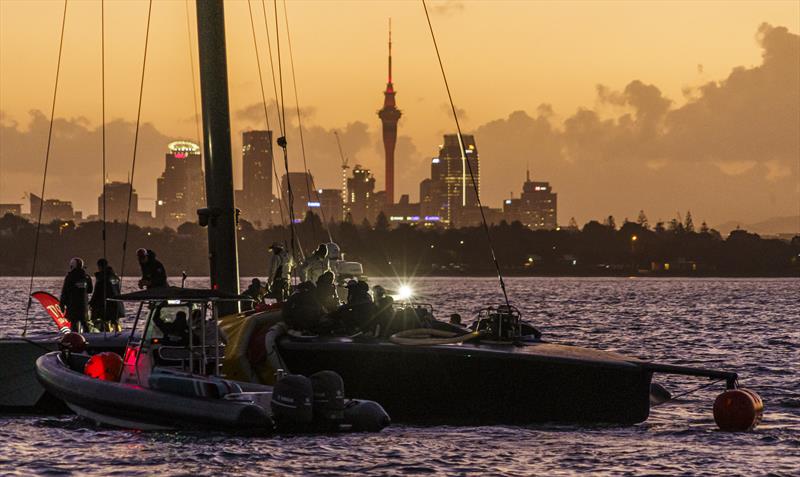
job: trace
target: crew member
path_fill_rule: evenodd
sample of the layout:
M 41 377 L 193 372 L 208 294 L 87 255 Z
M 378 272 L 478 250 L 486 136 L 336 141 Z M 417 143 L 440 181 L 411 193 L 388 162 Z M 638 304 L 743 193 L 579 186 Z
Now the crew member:
M 166 321 L 158 314 L 154 315 L 153 321 L 164 336 L 164 342 L 169 345 L 182 346 L 188 345 L 189 341 L 189 331 L 187 319 L 187 315 L 185 311 L 178 311 L 175 315 L 173 321 Z
M 315 291 L 317 300 L 326 313 L 331 313 L 339 308 L 340 304 L 334 281 L 334 275 L 331 271 L 327 271 L 321 275 L 317 281 Z
M 108 263 L 106 259 L 102 258 L 97 261 L 97 271 L 95 274 L 95 284 L 94 291 L 89 302 L 91 313 L 91 318 L 95 327 L 102 331 L 113 331 L 118 332 L 122 330 L 118 319 L 124 316 L 124 306 L 122 302 L 108 300 L 119 297 L 121 293 L 120 278 L 114 273 L 113 269 Z
M 293 264 L 291 258 L 283 245 L 275 241 L 268 249 L 272 252 L 269 263 L 267 285 L 268 292 L 267 296 L 275 299 L 279 302 L 283 302 L 287 299 L 289 292 L 289 286 L 292 268 Z
M 296 290 L 288 299 L 286 303 L 282 308 L 282 317 L 291 330 L 306 331 L 317 332 L 323 312 L 322 308 L 317 300 L 316 293 L 316 287 L 312 282 L 308 281 L 299 284 Z
M 256 305 L 263 302 L 264 294 L 264 288 L 261 281 L 257 278 L 253 278 L 250 284 L 243 294 L 253 299 L 253 302 L 246 301 L 242 302 L 242 307 L 243 311 L 247 311 L 253 309 L 254 304 Z
M 141 268 L 142 276 L 138 283 L 140 289 L 143 288 L 148 289 L 168 286 L 167 278 L 167 274 L 162 263 L 156 259 L 156 253 L 152 250 L 141 248 L 137 250 L 137 258 Z
M 327 257 L 328 253 L 326 244 L 320 244 L 318 248 L 309 256 L 304 260 L 302 267 L 303 277 L 304 281 L 310 281 L 314 283 L 326 272 L 330 271 L 329 261 Z
M 65 315 L 71 324 L 71 330 L 77 332 L 90 331 L 88 323 L 88 298 L 93 289 L 91 277 L 85 272 L 83 259 L 75 257 L 70 260 L 69 265 L 69 271 L 66 276 L 63 284 L 60 299 L 63 308 L 65 308 Z
M 372 321 L 370 328 L 374 328 L 374 332 L 375 336 L 380 336 L 388 330 L 393 320 L 395 312 L 393 307 L 394 303 L 394 299 L 391 295 L 387 294 L 385 289 L 379 285 L 375 285 L 373 289 L 375 300 L 375 315 Z
M 376 308 L 372 298 L 369 292 L 369 287 L 367 283 L 363 281 L 350 280 L 347 284 L 348 294 L 348 299 L 346 304 L 339 308 L 335 314 L 336 316 L 347 332 L 351 332 L 365 329 L 375 315 Z

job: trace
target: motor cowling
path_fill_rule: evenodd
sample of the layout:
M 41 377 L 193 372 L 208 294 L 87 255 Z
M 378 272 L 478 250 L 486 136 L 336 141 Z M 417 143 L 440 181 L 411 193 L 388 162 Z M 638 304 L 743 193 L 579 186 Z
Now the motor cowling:
M 111 352 L 103 352 L 92 356 L 86 363 L 84 367 L 84 374 L 93 378 L 107 381 L 118 382 L 121 376 L 123 367 L 123 360 L 118 354 Z
M 271 403 L 273 418 L 279 430 L 303 430 L 313 422 L 313 387 L 310 379 L 301 375 L 287 375 L 278 380 L 274 386 Z
M 325 370 L 312 374 L 310 378 L 313 390 L 313 410 L 314 420 L 321 423 L 338 423 L 344 420 L 344 415 L 345 404 L 344 395 L 344 382 L 340 375 L 333 371 Z
M 344 414 L 345 414 L 345 422 L 351 425 L 353 431 L 360 432 L 377 432 L 388 426 L 392 420 L 380 404 L 376 402 L 367 400 L 352 400 L 346 403 Z
M 761 421 L 763 417 L 764 405 L 762 400 L 758 394 L 751 390 L 742 388 L 728 390 L 719 395 L 714 402 L 713 411 L 715 421 L 721 431 L 736 432 L 748 431 L 755 428 Z

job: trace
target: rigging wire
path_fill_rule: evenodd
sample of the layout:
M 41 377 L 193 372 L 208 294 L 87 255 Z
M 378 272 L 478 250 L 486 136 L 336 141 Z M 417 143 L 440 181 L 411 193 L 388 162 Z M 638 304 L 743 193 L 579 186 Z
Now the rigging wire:
M 142 67 L 140 83 L 136 123 L 135 130 L 131 171 L 128 186 L 129 190 L 126 219 L 124 230 L 124 235 L 122 247 L 122 256 L 120 272 L 120 277 L 124 277 L 124 271 L 131 210 L 133 190 L 133 185 L 137 154 L 141 115 L 144 82 L 146 69 L 146 64 L 150 30 L 151 16 L 153 0 L 149 0 L 147 18 Z
M 248 8 L 249 14 L 254 47 L 257 65 L 262 102 L 265 120 L 267 130 L 271 130 L 263 82 L 263 78 L 256 34 L 251 4 L 251 0 L 248 0 Z M 281 220 L 281 224 L 285 232 L 285 223 L 283 213 L 283 202 L 281 199 L 281 189 L 279 185 L 278 189 L 278 195 L 279 215 Z M 272 169 L 276 182 L 279 184 L 279 180 L 273 155 L 273 160 L 271 161 Z M 267 38 L 269 34 L 267 30 Z
M 280 88 L 279 119 L 281 126 L 282 137 L 278 138 L 277 143 L 282 149 L 287 181 L 288 203 L 287 208 L 289 212 L 290 224 L 291 246 L 295 260 L 297 260 L 297 249 L 299 248 L 302 255 L 302 248 L 296 235 L 295 227 L 294 204 L 294 197 L 290 177 L 288 163 L 288 156 L 286 136 L 286 125 L 284 91 L 282 77 L 282 68 L 280 44 L 280 36 L 277 7 L 277 0 L 273 0 L 275 25 L 276 45 L 278 68 L 278 80 Z
M 42 215 L 45 204 L 45 196 L 47 176 L 51 149 L 55 110 L 60 73 L 64 39 L 65 23 L 67 10 L 68 0 L 64 0 L 64 6 L 62 15 L 57 64 L 54 86 L 53 96 L 48 134 L 40 199 L 34 243 L 34 251 L 31 272 L 25 318 L 22 336 L 26 336 L 29 319 L 29 314 L 32 303 L 32 291 L 37 262 Z
M 491 238 L 490 232 L 480 198 L 479 190 L 471 164 L 466 158 L 462 132 L 459 121 L 457 111 L 452 96 L 434 32 L 425 0 L 421 0 L 424 10 L 443 79 L 457 130 L 460 150 L 462 162 L 466 164 L 471 180 L 473 188 L 476 194 L 476 198 L 489 248 L 491 253 L 491 257 L 494 263 L 506 306 L 510 308 L 510 304 L 504 280 Z M 466 195 L 466 190 L 461 192 Z
M 285 138 L 284 125 L 281 119 L 282 115 L 278 100 L 279 96 L 274 66 L 270 35 L 269 34 L 269 23 L 267 17 L 267 9 L 265 0 L 261 0 L 264 25 L 266 33 L 273 89 L 276 106 L 276 113 L 278 116 L 278 123 L 281 136 Z M 289 205 L 286 205 L 287 213 L 289 219 L 290 229 L 293 229 L 294 224 L 293 215 L 293 202 L 290 201 Z M 276 182 L 278 182 L 279 197 L 283 199 L 283 194 L 280 182 L 277 178 L 277 173 L 275 170 L 276 176 Z M 296 251 L 294 238 L 290 243 L 294 254 Z M 299 246 L 301 258 L 304 258 L 303 248 Z M 288 176 L 288 166 L 287 169 L 287 186 L 289 181 Z M 276 28 L 276 38 L 278 33 Z M 286 199 L 282 202 L 286 204 Z M 277 11 L 276 16 L 277 19 Z
M 101 8 L 101 106 L 102 156 L 102 226 L 102 259 L 107 262 L 107 232 L 106 195 L 107 191 L 106 184 L 106 131 L 105 110 L 106 110 L 105 99 L 105 0 L 100 0 Z M 108 291 L 105 284 L 108 280 L 107 273 L 107 263 L 102 272 L 103 283 L 102 292 L 102 302 L 105 306 Z
M 311 191 L 313 183 L 313 179 L 308 168 L 307 164 L 302 123 L 298 95 L 293 57 L 293 53 L 286 1 L 287 0 L 283 0 L 284 17 L 286 26 L 286 32 L 289 54 L 294 94 L 296 107 L 299 135 L 304 168 L 306 173 L 306 180 L 307 196 L 310 201 L 312 195 Z M 314 221 L 311 220 L 313 241 L 316 242 L 316 226 Z M 329 242 L 333 242 L 330 231 L 326 229 Z M 320 212 L 322 216 L 323 224 L 323 229 L 325 219 L 323 210 L 320 206 Z M 321 204 L 320 197 L 315 186 L 314 191 L 316 192 L 317 200 Z
M 192 30 L 190 17 L 189 0 L 185 0 L 185 9 L 187 26 L 188 46 L 190 61 L 190 70 L 192 79 L 193 97 L 193 104 L 195 113 L 196 133 L 196 138 L 198 145 L 202 144 L 202 138 L 200 120 L 200 115 L 198 110 L 197 97 L 197 87 L 196 83 L 193 50 L 192 45 L 194 44 L 191 32 Z

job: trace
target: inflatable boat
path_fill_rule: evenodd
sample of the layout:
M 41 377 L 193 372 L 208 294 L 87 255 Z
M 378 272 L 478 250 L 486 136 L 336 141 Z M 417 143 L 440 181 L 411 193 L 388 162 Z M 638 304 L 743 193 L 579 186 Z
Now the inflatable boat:
M 338 374 L 325 369 L 308 377 L 277 371 L 274 386 L 228 379 L 221 372 L 227 339 L 216 326 L 218 303 L 229 301 L 241 301 L 243 297 L 207 290 L 165 288 L 122 295 L 119 299 L 139 302 L 139 309 L 123 357 L 110 351 L 93 355 L 84 354 L 86 341 L 78 333 L 67 333 L 60 342 L 60 350 L 40 356 L 36 362 L 36 376 L 43 387 L 79 415 L 103 425 L 144 430 L 158 430 L 180 428 L 210 428 L 224 430 L 266 432 L 305 432 L 378 431 L 389 424 L 390 419 L 381 406 L 373 401 L 344 399 L 344 382 Z

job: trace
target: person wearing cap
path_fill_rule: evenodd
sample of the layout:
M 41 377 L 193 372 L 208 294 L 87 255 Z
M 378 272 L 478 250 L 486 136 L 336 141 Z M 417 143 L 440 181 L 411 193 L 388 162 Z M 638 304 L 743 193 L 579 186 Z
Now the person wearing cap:
M 142 276 L 138 283 L 140 289 L 143 288 L 148 289 L 168 286 L 167 274 L 162 263 L 156 259 L 156 253 L 152 250 L 141 248 L 137 250 L 137 258 L 141 268 Z
M 80 258 L 76 257 L 69 260 L 69 271 L 66 276 L 62 288 L 60 299 L 61 304 L 65 311 L 65 316 L 70 322 L 72 331 L 78 332 L 91 331 L 88 324 L 89 298 L 89 293 L 93 291 L 92 281 L 90 277 L 86 272 L 84 268 L 84 261 Z
M 122 302 L 108 301 L 121 295 L 121 282 L 119 277 L 114 273 L 113 269 L 104 258 L 100 258 L 97 262 L 97 271 L 95 274 L 95 284 L 94 291 L 89 302 L 91 313 L 91 318 L 95 327 L 101 331 L 122 331 L 118 319 L 124 316 L 124 306 Z
M 304 261 L 301 268 L 304 281 L 310 281 L 314 283 L 325 273 L 331 271 L 329 263 L 327 246 L 324 244 L 320 244 L 318 248 L 309 256 Z
M 283 302 L 288 298 L 290 278 L 293 264 L 292 260 L 284 246 L 276 241 L 269 248 L 272 254 L 269 262 L 267 280 L 267 288 L 268 292 L 267 297 L 274 298 L 279 302 Z

